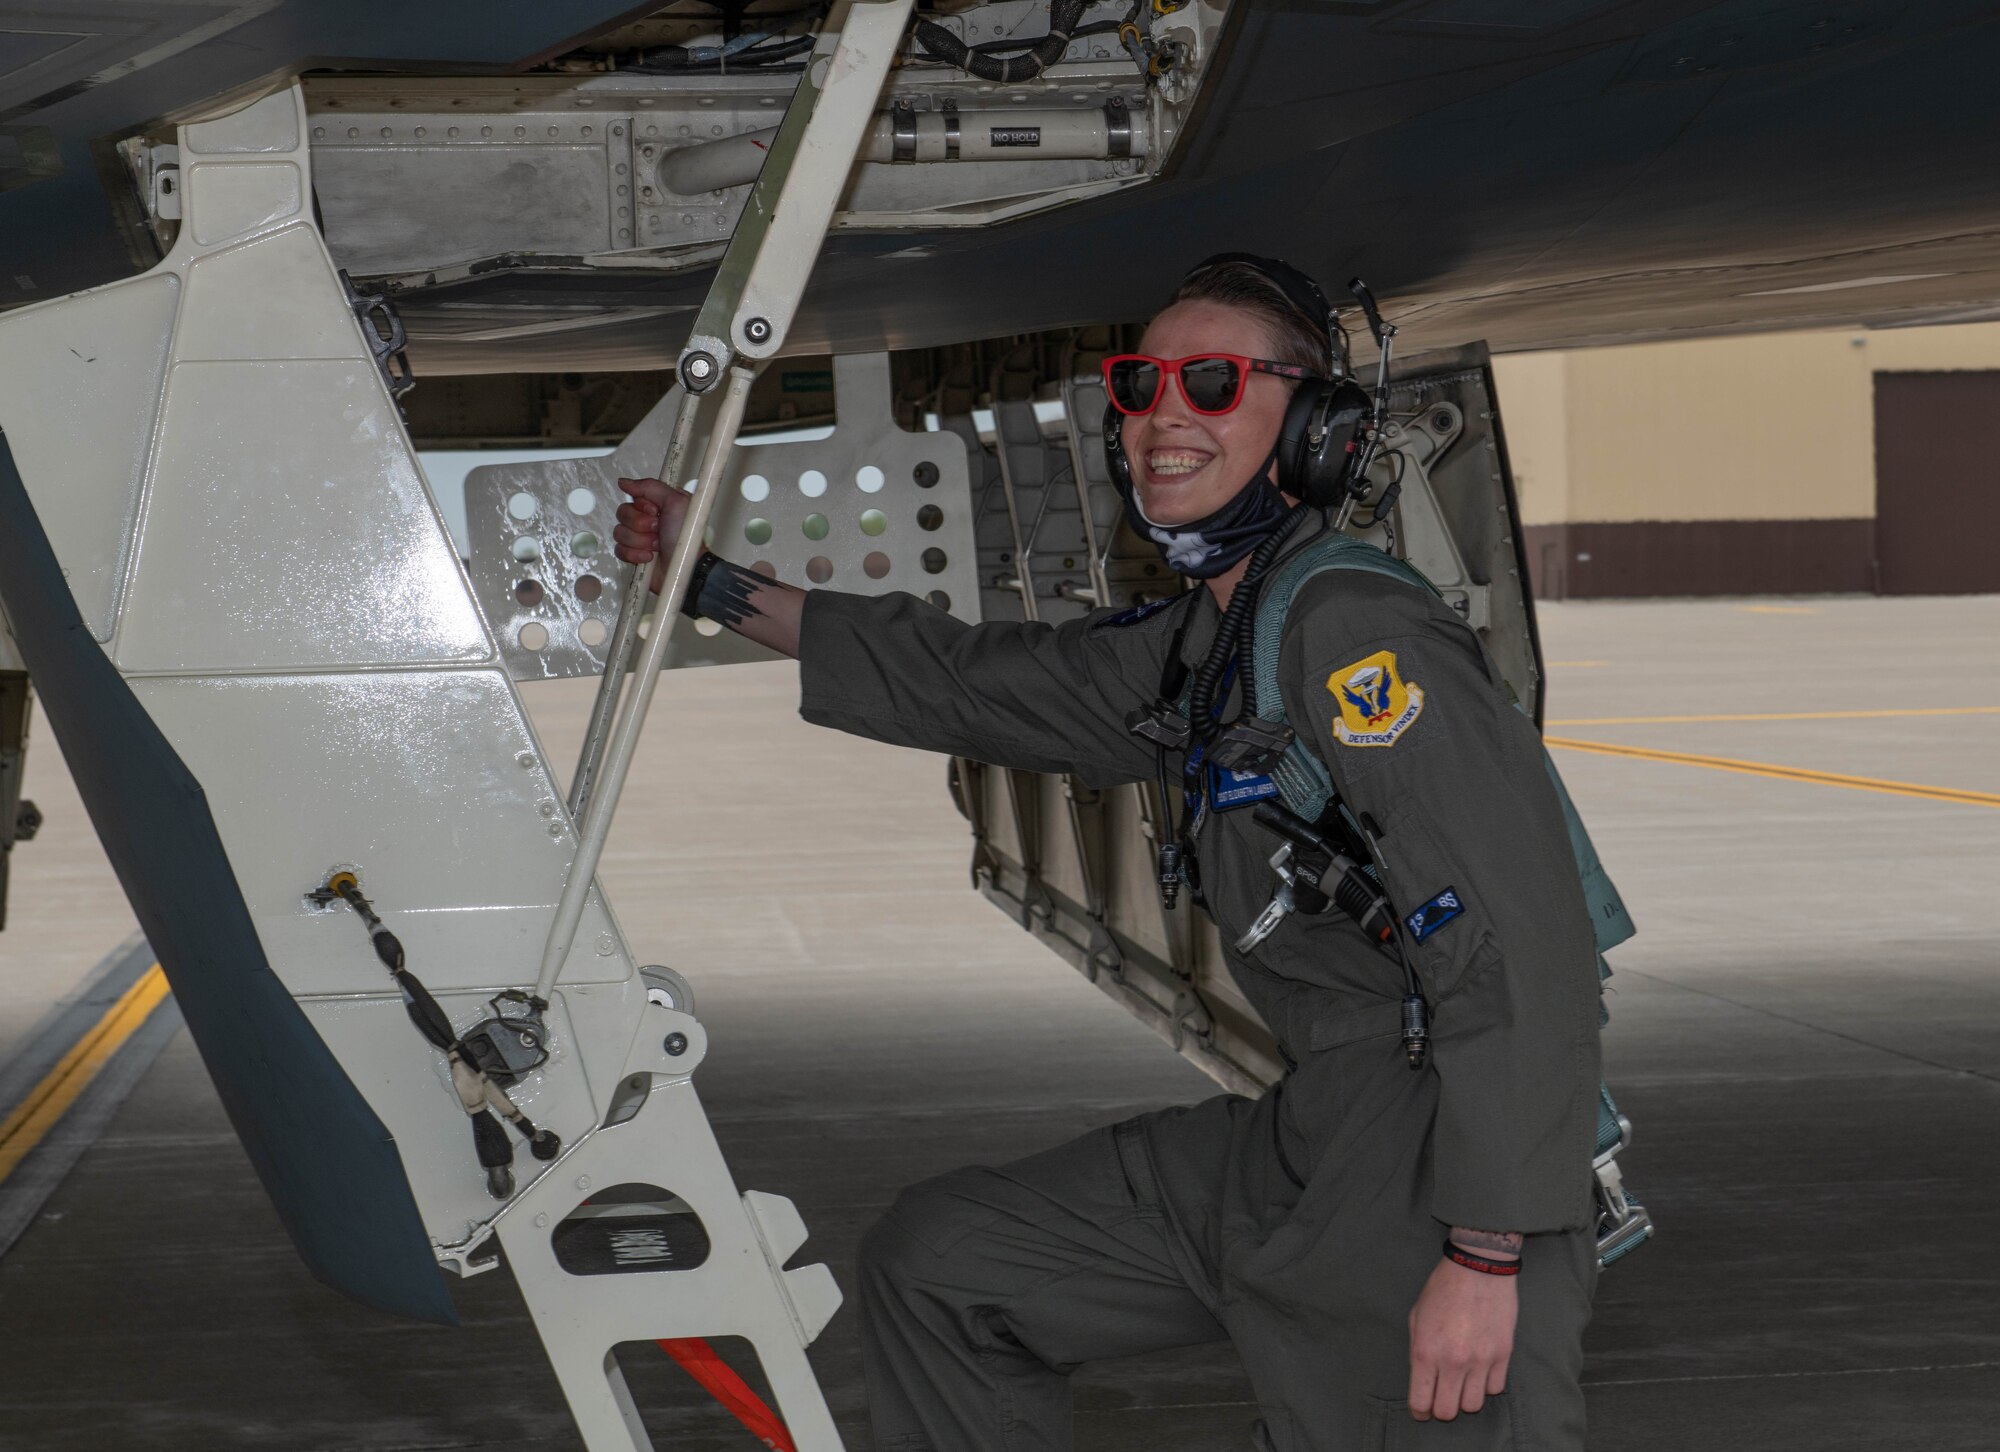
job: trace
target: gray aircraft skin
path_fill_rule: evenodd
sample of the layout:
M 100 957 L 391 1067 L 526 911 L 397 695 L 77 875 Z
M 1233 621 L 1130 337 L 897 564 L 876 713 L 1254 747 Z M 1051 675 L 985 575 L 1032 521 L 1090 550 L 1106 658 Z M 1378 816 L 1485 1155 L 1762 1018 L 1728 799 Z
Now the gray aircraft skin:
M 1365 274 L 1401 321 L 1410 348 L 1484 338 L 1497 350 L 1830 325 L 1887 326 L 1984 318 L 2000 309 L 1992 236 L 2000 214 L 1985 159 L 2000 141 L 2000 113 L 1986 101 L 2000 54 L 2000 16 L 1978 0 L 1254 0 L 1236 0 L 1189 125 L 1160 177 L 1148 184 L 993 227 L 840 235 L 826 248 L 790 350 L 913 347 L 1144 315 L 1192 257 L 1246 245 L 1293 258 L 1332 280 Z M 433 0 L 420 6 L 336 0 L 102 6 L 0 5 L 0 305 L 47 300 L 148 266 L 114 148 L 118 140 L 302 74 L 506 75 L 532 68 L 649 9 L 599 0 Z M 634 307 L 692 308 L 706 288 L 708 270 L 558 272 L 524 258 L 465 281 L 399 295 L 420 373 L 669 365 L 682 345 L 688 311 L 631 319 Z M 624 321 L 496 342 L 449 341 L 428 326 L 444 303 L 536 313 L 553 304 L 629 314 Z

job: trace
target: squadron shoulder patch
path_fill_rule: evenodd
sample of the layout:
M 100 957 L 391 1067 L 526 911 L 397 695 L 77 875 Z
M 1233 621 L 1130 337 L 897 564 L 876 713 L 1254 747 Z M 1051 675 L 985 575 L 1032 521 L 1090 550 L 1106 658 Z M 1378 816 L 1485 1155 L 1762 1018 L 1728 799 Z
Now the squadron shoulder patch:
M 1335 739 L 1351 747 L 1391 747 L 1419 716 L 1425 703 L 1424 691 L 1413 681 L 1406 681 L 1399 675 L 1395 654 L 1384 649 L 1335 672 L 1327 679 L 1327 688 L 1338 704 L 1338 713 L 1331 727 Z

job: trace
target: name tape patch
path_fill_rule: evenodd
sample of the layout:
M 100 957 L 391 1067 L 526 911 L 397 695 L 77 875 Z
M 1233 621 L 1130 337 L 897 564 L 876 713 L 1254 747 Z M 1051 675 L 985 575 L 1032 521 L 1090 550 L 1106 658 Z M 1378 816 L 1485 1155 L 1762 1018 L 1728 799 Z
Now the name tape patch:
M 1350 747 L 1371 748 L 1390 747 L 1420 717 L 1426 698 L 1421 686 L 1400 676 L 1394 651 L 1383 650 L 1334 672 L 1327 680 L 1327 689 L 1337 702 L 1337 714 L 1331 729 L 1336 740 Z
M 1240 773 L 1217 767 L 1212 786 L 1212 799 L 1217 810 L 1228 810 L 1252 804 L 1279 795 L 1279 789 L 1269 775 Z
M 1429 936 L 1463 913 L 1463 906 L 1454 888 L 1448 887 L 1406 917 L 1405 924 L 1415 942 L 1421 943 Z

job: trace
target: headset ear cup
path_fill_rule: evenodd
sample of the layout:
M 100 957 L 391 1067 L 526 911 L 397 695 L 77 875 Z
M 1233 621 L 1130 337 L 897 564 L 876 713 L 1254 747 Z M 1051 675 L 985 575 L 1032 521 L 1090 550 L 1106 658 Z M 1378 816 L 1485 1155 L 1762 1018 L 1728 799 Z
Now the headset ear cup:
M 1275 457 L 1278 487 L 1284 492 L 1314 507 L 1321 507 L 1325 501 L 1311 497 L 1314 484 L 1310 440 L 1315 416 L 1322 406 L 1331 385 L 1324 381 L 1310 380 L 1300 383 L 1293 393 L 1280 428 Z
M 1133 482 L 1128 458 L 1122 446 L 1122 425 L 1124 415 L 1112 404 L 1107 401 L 1101 433 L 1107 470 L 1113 484 L 1123 496 L 1130 497 L 1133 490 Z
M 1294 395 L 1279 436 L 1280 485 L 1311 508 L 1331 508 L 1352 497 L 1351 468 L 1359 453 L 1356 446 L 1374 405 L 1366 391 L 1349 379 L 1302 384 Z

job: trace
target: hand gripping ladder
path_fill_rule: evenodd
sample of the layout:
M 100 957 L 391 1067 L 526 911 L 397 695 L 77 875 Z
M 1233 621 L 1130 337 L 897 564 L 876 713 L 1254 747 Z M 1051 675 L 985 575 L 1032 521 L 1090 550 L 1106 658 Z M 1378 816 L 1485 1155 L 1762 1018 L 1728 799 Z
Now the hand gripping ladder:
M 614 1356 L 621 1341 L 740 1335 L 753 1343 L 798 1452 L 836 1452 L 842 1445 L 803 1351 L 838 1306 L 839 1293 L 825 1267 L 782 1268 L 806 1234 L 788 1200 L 752 1194 L 733 1204 L 733 1185 L 692 1094 L 654 1094 L 642 1113 L 587 1135 L 553 1172 L 525 1189 L 498 1220 L 498 1232 L 590 1452 L 652 1452 Z M 669 558 L 654 624 L 639 648 L 647 593 L 637 570 L 627 569 L 620 615 L 572 793 L 579 843 L 551 928 L 534 993 L 548 999 L 571 949 L 680 613 L 676 607 L 697 558 L 756 372 L 781 349 L 908 23 L 913 0 L 843 0 L 834 7 L 775 138 L 679 362 L 683 395 L 661 476 L 677 481 L 699 411 L 707 414 L 706 443 L 682 532 Z M 690 1201 L 704 1193 L 711 1209 L 695 1203 L 712 1243 L 704 1263 L 666 1278 L 643 1274 L 573 1275 L 558 1263 L 549 1227 L 571 1211 L 580 1192 L 633 1178 L 645 1163 L 674 1165 L 677 1192 Z M 697 1042 L 683 1044 L 684 1061 L 700 1057 Z

